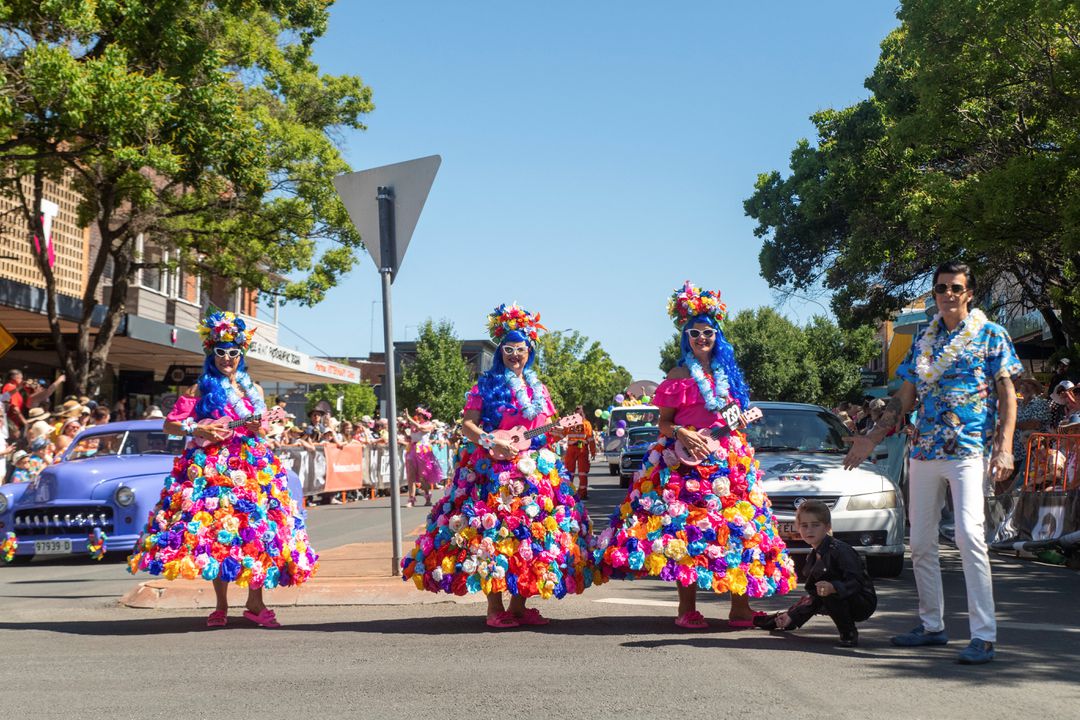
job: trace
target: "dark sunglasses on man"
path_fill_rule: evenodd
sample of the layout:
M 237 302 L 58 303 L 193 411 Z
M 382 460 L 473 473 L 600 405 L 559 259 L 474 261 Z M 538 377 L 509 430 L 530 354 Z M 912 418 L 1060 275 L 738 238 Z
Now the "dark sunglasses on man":
M 950 292 L 955 295 L 960 295 L 967 291 L 966 286 L 958 283 L 949 284 L 943 283 L 937 283 L 933 289 L 935 294 L 944 295 L 946 292 Z

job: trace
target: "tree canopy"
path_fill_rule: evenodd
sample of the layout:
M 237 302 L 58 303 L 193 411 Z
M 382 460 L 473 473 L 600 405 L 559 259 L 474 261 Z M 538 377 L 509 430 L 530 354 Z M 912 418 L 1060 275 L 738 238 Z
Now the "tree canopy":
M 842 328 L 824 316 L 815 316 L 802 328 L 768 306 L 753 310 L 744 310 L 725 321 L 724 331 L 733 348 L 754 400 L 802 402 L 832 406 L 844 400 L 857 399 L 861 394 L 861 368 L 882 350 L 873 330 L 869 325 L 852 329 Z M 678 362 L 680 337 L 677 333 L 661 347 L 661 370 L 666 372 Z
M 1011 291 L 991 294 L 991 301 L 1014 300 L 1041 313 L 1060 345 L 1080 334 L 1080 162 L 1080 6 L 1069 0 L 982 2 L 975 0 L 903 0 L 898 15 L 901 25 L 884 39 L 876 68 L 865 84 L 872 96 L 848 108 L 823 110 L 811 117 L 817 129 L 816 143 L 800 140 L 792 152 L 788 177 L 774 171 L 760 175 L 744 209 L 758 224 L 755 233 L 765 239 L 760 258 L 762 274 L 772 287 L 787 290 L 825 289 L 833 292 L 833 310 L 849 326 L 889 315 L 925 289 L 928 274 L 944 260 L 959 259 L 973 266 L 984 289 L 996 284 Z
M 570 413 L 579 403 L 591 419 L 596 409 L 609 407 L 614 395 L 624 391 L 632 381 L 631 373 L 621 365 L 617 365 L 597 341 L 589 342 L 588 338 L 576 331 L 567 333 L 557 331 L 541 336 L 539 342 L 538 373 L 550 392 L 555 407 L 561 413 Z
M 424 406 L 437 418 L 446 422 L 456 421 L 464 405 L 465 397 L 474 382 L 474 377 L 462 354 L 462 345 L 455 333 L 453 324 L 445 319 L 436 323 L 429 319 L 420 325 L 415 359 L 403 364 L 398 382 L 398 406 L 404 412 L 410 412 L 418 405 Z
M 334 414 L 340 419 L 356 421 L 366 415 L 371 416 L 375 414 L 378 402 L 375 392 L 371 385 L 366 382 L 355 384 L 316 385 L 308 388 L 306 409 L 309 414 L 320 401 L 327 401 L 334 410 Z M 336 410 L 339 396 L 342 400 L 342 408 L 340 412 Z
M 334 141 L 337 130 L 363 127 L 360 118 L 373 109 L 370 90 L 358 77 L 323 75 L 312 59 L 313 43 L 326 31 L 331 1 L 322 0 L 227 0 L 210 4 L 199 0 L 17 1 L 0 3 L 0 164 L 0 192 L 13 199 L 30 230 L 27 236 L 47 288 L 50 326 L 69 382 L 82 391 L 95 391 L 114 335 L 123 317 L 129 285 L 141 268 L 177 269 L 306 304 L 317 303 L 351 266 L 361 242 L 331 184 L 331 177 L 349 170 Z M 71 183 L 80 196 L 79 224 L 94 228 L 101 250 L 90 258 L 76 343 L 70 343 L 61 333 L 56 300 L 56 280 L 44 248 L 41 213 L 46 181 Z M 112 289 L 102 299 L 109 309 L 101 328 L 91 328 L 91 316 L 107 270 Z M 139 236 L 171 252 L 167 262 L 137 256 L 135 247 Z

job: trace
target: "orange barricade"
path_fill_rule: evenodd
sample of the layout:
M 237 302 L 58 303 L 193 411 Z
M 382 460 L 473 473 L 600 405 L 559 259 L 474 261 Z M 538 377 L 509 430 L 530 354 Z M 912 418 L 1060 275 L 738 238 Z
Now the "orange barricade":
M 326 458 L 326 478 L 323 490 L 327 492 L 335 492 L 359 489 L 364 488 L 364 445 L 353 443 L 340 448 L 335 445 L 327 445 L 323 446 Z
M 1044 433 L 1032 433 L 1028 440 L 1026 465 L 1024 479 L 1024 490 L 1073 490 L 1080 486 L 1080 476 L 1077 472 L 1077 465 L 1080 460 L 1080 435 L 1068 435 Z

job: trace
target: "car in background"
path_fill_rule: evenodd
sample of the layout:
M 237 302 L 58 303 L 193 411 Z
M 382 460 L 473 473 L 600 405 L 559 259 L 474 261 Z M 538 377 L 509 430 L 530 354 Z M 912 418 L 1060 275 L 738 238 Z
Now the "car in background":
M 628 488 L 633 475 L 641 468 L 645 456 L 657 442 L 659 437 L 659 427 L 655 425 L 631 428 L 625 435 L 625 442 L 620 457 L 620 487 Z
M 659 408 L 651 405 L 632 405 L 615 407 L 611 409 L 603 442 L 603 452 L 609 467 L 609 475 L 614 476 L 620 474 L 621 462 L 621 454 L 627 439 L 627 434 L 631 429 L 648 425 L 659 425 Z M 624 433 L 621 437 L 616 433 L 619 428 L 624 429 Z
M 76 436 L 64 453 L 61 462 L 48 467 L 32 482 L 0 485 L 0 538 L 8 532 L 14 532 L 19 544 L 13 561 L 29 562 L 35 555 L 88 555 L 87 542 L 89 536 L 97 527 L 107 535 L 106 550 L 118 553 L 130 553 L 159 497 L 167 476 L 171 473 L 175 457 L 183 452 L 187 439 L 163 433 L 163 419 L 153 419 L 112 423 L 88 428 Z M 298 503 L 302 497 L 301 485 L 295 473 L 289 470 L 289 490 Z
M 904 562 L 905 516 L 903 494 L 900 487 L 879 464 L 866 463 L 850 471 L 843 469 L 843 459 L 849 447 L 845 439 L 853 435 L 834 414 L 818 405 L 757 401 L 754 405 L 762 410 L 763 418 L 746 429 L 763 472 L 762 485 L 770 500 L 780 533 L 793 556 L 806 555 L 810 549 L 800 538 L 795 525 L 795 512 L 800 503 L 812 499 L 824 502 L 831 510 L 833 535 L 851 545 L 865 558 L 869 573 L 879 577 L 896 577 L 902 573 Z

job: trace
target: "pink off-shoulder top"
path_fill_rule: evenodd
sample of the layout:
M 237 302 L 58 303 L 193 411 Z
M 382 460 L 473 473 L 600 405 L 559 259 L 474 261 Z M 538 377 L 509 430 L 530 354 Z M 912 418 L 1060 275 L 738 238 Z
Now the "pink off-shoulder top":
M 711 426 L 721 421 L 719 413 L 712 412 L 706 409 L 704 400 L 695 380 L 691 378 L 680 378 L 676 379 L 667 379 L 660 384 L 654 393 L 653 402 L 657 407 L 676 408 L 674 422 L 679 425 L 688 425 L 699 429 Z
M 547 389 L 541 385 L 545 409 L 530 420 L 523 415 L 515 397 L 511 396 L 511 405 L 505 408 L 501 415 L 501 421 L 498 429 L 507 430 L 522 425 L 527 431 L 546 424 L 557 415 Z M 468 393 L 464 408 L 466 412 L 472 410 L 483 411 L 483 400 L 477 384 Z M 531 388 L 526 387 L 530 402 L 534 396 Z

